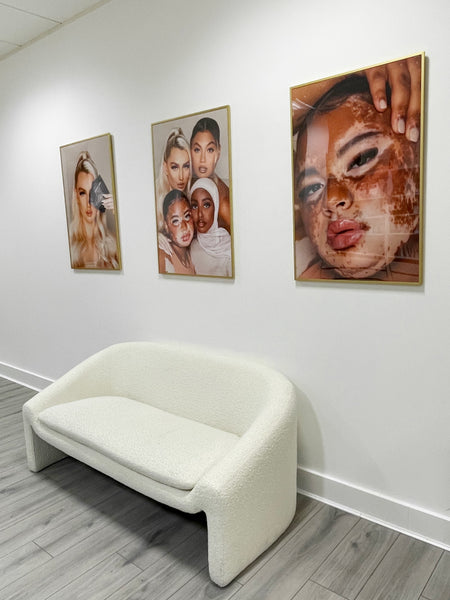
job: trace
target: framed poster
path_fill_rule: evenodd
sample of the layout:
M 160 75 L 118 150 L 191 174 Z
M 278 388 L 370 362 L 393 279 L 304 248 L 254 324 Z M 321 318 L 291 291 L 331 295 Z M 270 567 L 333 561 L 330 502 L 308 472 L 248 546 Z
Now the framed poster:
M 345 280 L 355 282 L 376 282 L 418 284 L 422 282 L 422 159 L 423 152 L 424 57 L 424 53 L 291 88 L 295 276 L 296 280 Z
M 121 270 L 121 263 L 116 198 L 111 134 L 106 134 L 66 145 L 60 147 L 66 213 L 71 265 L 73 269 Z
M 234 277 L 233 241 L 231 189 L 231 168 L 229 107 L 225 106 L 152 124 L 153 161 L 155 180 L 155 207 L 157 228 L 159 273 L 168 274 L 230 278 Z

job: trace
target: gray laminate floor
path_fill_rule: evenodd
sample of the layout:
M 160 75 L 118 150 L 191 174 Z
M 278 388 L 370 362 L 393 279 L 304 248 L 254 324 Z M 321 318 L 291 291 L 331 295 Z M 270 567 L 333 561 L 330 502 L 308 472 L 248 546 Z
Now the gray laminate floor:
M 302 496 L 298 496 L 298 508 L 294 521 L 280 540 L 226 588 L 220 589 L 208 580 L 206 524 L 203 515 L 190 516 L 165 507 L 119 484 L 82 464 L 67 458 L 34 475 L 26 468 L 20 406 L 36 392 L 0 378 L 0 600 L 166 600 L 226 600 L 450 600 L 450 553 Z

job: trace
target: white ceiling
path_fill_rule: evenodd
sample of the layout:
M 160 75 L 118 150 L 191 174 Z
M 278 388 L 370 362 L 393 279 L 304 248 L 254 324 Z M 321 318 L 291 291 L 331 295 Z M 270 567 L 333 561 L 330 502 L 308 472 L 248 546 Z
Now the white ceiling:
M 73 20 L 90 11 L 96 9 L 110 0 L 8 0 L 4 2 L 0 0 L 0 60 L 24 46 L 33 42 L 65 22 Z

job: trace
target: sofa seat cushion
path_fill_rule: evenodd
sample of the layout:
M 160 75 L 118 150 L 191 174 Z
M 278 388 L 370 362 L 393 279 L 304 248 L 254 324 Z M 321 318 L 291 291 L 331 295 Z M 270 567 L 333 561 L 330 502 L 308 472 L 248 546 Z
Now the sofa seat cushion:
M 138 401 L 123 397 L 107 396 L 87 398 L 47 408 L 39 416 L 39 422 L 48 428 L 86 446 L 135 471 L 156 481 L 181 490 L 191 490 L 202 475 L 231 450 L 239 438 L 235 435 L 192 420 L 169 413 Z

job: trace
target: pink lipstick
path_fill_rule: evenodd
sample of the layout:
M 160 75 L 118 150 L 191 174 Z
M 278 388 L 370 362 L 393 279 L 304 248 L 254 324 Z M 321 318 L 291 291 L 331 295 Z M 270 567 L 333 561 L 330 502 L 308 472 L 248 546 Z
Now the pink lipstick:
M 327 242 L 333 250 L 344 250 L 353 246 L 360 240 L 364 233 L 365 229 L 368 229 L 364 225 L 352 219 L 339 219 L 339 220 L 331 222 L 328 227 L 327 234 Z

